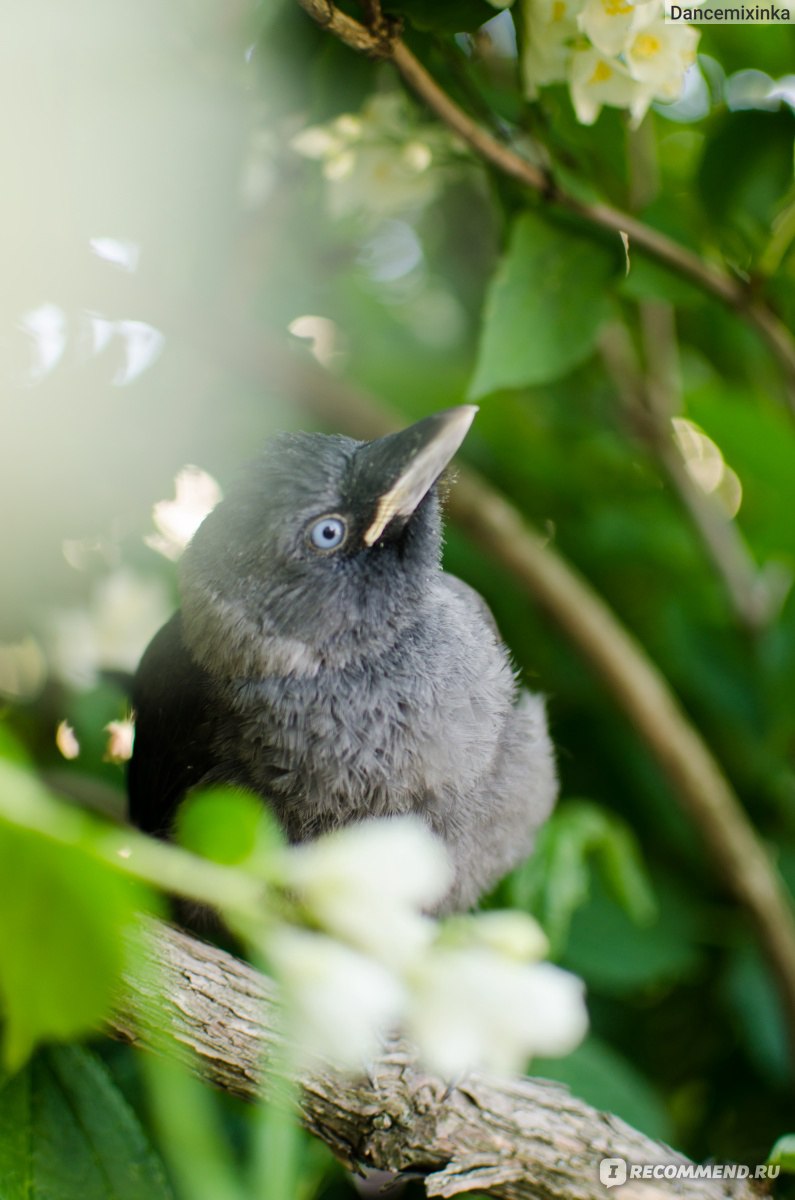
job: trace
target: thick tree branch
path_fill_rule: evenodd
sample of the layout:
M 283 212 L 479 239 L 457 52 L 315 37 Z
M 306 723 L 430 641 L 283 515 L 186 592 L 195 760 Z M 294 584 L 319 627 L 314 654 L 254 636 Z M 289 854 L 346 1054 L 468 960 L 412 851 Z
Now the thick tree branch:
M 303 1077 L 301 1106 L 304 1123 L 348 1166 L 422 1173 L 429 1197 L 452 1197 L 474 1191 L 510 1200 L 603 1200 L 605 1192 L 599 1180 L 599 1160 L 616 1156 L 638 1164 L 687 1164 L 687 1159 L 609 1115 L 594 1110 L 556 1085 L 535 1079 L 497 1080 L 473 1075 L 451 1087 L 423 1070 L 405 1044 L 393 1041 L 370 1067 L 368 1080 L 351 1080 L 323 1070 Z M 277 1043 L 275 993 L 272 983 L 235 957 L 169 927 L 153 925 L 151 941 L 157 969 L 151 976 L 131 979 L 122 1009 L 112 1025 L 116 1035 L 140 1044 L 162 1046 L 162 1030 L 147 1030 L 147 1010 L 162 1013 L 164 996 L 177 1051 L 206 1079 L 244 1099 L 255 1100 L 260 1093 L 262 1075 Z M 652 1200 L 672 1195 L 701 1200 L 756 1200 L 765 1190 L 745 1180 L 700 1180 L 625 1185 L 620 1194 L 627 1200 Z
M 784 373 L 788 404 L 795 415 L 795 341 L 779 317 L 742 282 L 721 268 L 700 258 L 696 253 L 631 215 L 605 204 L 585 202 L 561 189 L 544 171 L 495 138 L 468 115 L 442 88 L 401 40 L 386 33 L 381 22 L 374 31 L 340 11 L 328 0 L 297 0 L 312 18 L 350 47 L 360 52 L 392 61 L 408 85 L 436 115 L 485 161 L 547 200 L 576 215 L 587 223 L 619 235 L 626 234 L 633 245 L 718 299 L 758 331 L 778 361 Z

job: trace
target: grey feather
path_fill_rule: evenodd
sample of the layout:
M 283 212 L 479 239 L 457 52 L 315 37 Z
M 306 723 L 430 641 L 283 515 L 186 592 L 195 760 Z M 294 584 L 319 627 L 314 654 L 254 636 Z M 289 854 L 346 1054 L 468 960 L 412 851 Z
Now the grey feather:
M 138 727 L 130 780 L 132 818 L 154 832 L 166 832 L 185 790 L 200 783 L 223 780 L 244 784 L 267 799 L 291 840 L 300 841 L 365 817 L 417 813 L 444 840 L 455 868 L 455 882 L 441 909 L 466 908 L 530 852 L 536 831 L 552 809 L 558 786 L 542 700 L 517 688 L 510 659 L 483 599 L 440 567 L 441 523 L 435 485 L 391 524 L 376 545 L 362 545 L 361 536 L 383 491 L 372 482 L 373 446 L 386 463 L 401 449 L 400 470 L 405 472 L 406 442 L 383 446 L 315 435 L 283 435 L 205 522 L 182 562 L 182 614 L 159 634 L 139 668 L 135 699 Z M 318 554 L 308 547 L 306 529 L 322 514 L 342 514 L 348 531 L 344 552 Z

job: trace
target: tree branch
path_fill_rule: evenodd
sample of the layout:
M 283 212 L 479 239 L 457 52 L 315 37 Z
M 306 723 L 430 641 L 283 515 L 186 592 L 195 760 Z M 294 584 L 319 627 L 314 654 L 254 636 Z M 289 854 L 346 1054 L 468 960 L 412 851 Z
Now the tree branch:
M 616 1117 L 596 1111 L 559 1086 L 537 1079 L 498 1080 L 469 1075 L 452 1087 L 423 1070 L 407 1045 L 393 1040 L 369 1069 L 369 1079 L 352 1080 L 324 1070 L 302 1077 L 301 1117 L 309 1130 L 324 1141 L 347 1166 L 422 1173 L 429 1197 L 454 1197 L 474 1190 L 507 1200 L 603 1200 L 605 1192 L 598 1178 L 601 1158 L 619 1157 L 636 1164 L 687 1164 L 686 1158 L 635 1130 Z M 274 985 L 247 964 L 178 930 L 152 923 L 151 944 L 157 969 L 151 976 L 129 979 L 127 994 L 112 1027 L 117 1037 L 163 1049 L 162 1030 L 147 1028 L 147 1012 L 162 1012 L 165 999 L 176 1051 L 196 1071 L 216 1085 L 250 1102 L 260 1095 L 263 1073 L 279 1040 Z M 626 1185 L 621 1194 L 627 1200 L 654 1200 L 675 1193 L 688 1200 L 755 1200 L 767 1192 L 747 1180 L 697 1180 Z
M 392 61 L 408 85 L 436 115 L 485 161 L 547 200 L 576 215 L 589 224 L 619 235 L 626 234 L 633 245 L 718 299 L 758 331 L 779 363 L 785 378 L 787 403 L 795 416 L 795 341 L 780 318 L 742 282 L 719 267 L 702 259 L 692 251 L 631 215 L 606 204 L 585 202 L 561 189 L 545 172 L 499 141 L 472 119 L 442 88 L 401 40 L 386 33 L 380 23 L 374 32 L 340 11 L 328 0 L 297 0 L 312 18 L 354 50 Z

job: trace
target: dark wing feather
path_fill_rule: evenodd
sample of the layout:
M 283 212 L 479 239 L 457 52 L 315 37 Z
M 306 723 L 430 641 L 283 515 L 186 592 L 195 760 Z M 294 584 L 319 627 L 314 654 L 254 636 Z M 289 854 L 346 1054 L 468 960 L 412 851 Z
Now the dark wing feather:
M 209 746 L 207 723 L 211 700 L 208 676 L 190 658 L 182 641 L 180 613 L 176 613 L 154 638 L 144 654 L 135 677 L 132 694 L 136 723 L 134 749 L 128 772 L 129 816 L 132 823 L 147 832 L 157 835 L 168 835 L 171 831 L 176 810 L 186 791 L 200 782 L 215 765 Z

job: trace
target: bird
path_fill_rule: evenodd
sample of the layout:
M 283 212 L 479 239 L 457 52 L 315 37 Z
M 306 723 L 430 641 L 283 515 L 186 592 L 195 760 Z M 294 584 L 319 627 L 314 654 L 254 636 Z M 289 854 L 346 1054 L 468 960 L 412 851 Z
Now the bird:
M 454 872 L 449 890 L 434 911 L 439 915 L 468 908 L 531 852 L 535 836 L 554 806 L 559 786 L 543 696 L 522 689 L 491 612 L 478 592 L 442 568 L 442 492 L 449 484 L 448 466 L 470 428 L 477 406 L 461 405 L 429 415 L 399 432 L 366 442 L 331 434 L 288 432 L 276 434 L 197 529 L 180 562 L 180 607 L 146 648 L 134 680 L 135 743 L 128 773 L 129 820 L 150 835 L 172 837 L 180 804 L 196 788 L 226 782 L 256 793 L 276 816 L 289 842 L 300 843 L 366 818 L 417 814 L 444 844 Z

